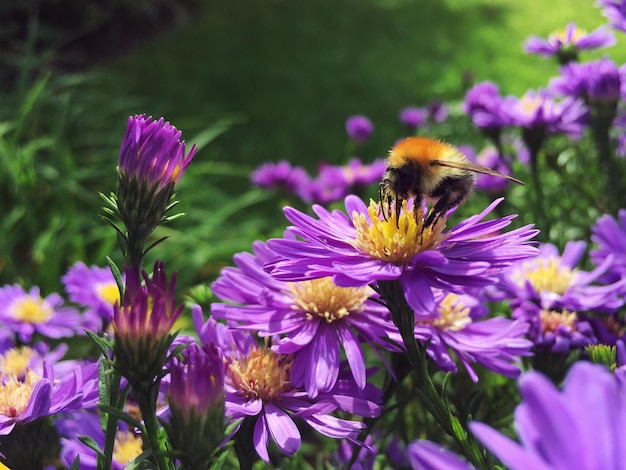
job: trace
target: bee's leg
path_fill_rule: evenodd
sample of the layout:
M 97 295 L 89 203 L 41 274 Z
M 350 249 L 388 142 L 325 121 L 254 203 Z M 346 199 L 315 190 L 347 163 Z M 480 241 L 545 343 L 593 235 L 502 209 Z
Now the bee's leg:
M 389 196 L 385 197 L 386 192 L 384 189 L 385 185 L 381 182 L 379 185 L 379 215 L 382 213 L 384 220 L 388 222 L 388 217 L 387 215 L 389 205 L 390 207 L 390 202 L 391 198 Z M 387 203 L 387 209 L 383 206 Z
M 399 223 L 400 211 L 401 213 L 403 199 L 399 198 L 401 197 L 396 196 L 395 201 L 395 205 L 396 225 L 398 229 L 399 227 Z
M 463 180 L 457 180 L 455 179 L 448 182 L 446 191 L 434 191 L 429 196 L 433 198 L 439 198 L 429 214 L 424 224 L 424 227 L 428 227 L 437 221 L 441 215 L 443 215 L 451 209 L 461 204 L 467 197 L 469 193 L 467 189 L 466 184 Z

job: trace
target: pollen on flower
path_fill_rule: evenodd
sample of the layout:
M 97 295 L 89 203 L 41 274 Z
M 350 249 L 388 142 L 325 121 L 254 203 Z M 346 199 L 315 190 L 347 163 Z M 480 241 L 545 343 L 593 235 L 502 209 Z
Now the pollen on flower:
M 35 297 L 27 295 L 17 300 L 10 306 L 10 310 L 14 318 L 21 321 L 35 324 L 46 323 L 52 315 L 54 309 L 45 300 L 40 297 Z
M 0 370 L 3 375 L 8 376 L 23 377 L 25 374 L 29 365 L 30 361 L 35 353 L 35 351 L 29 347 L 26 346 L 7 350 L 4 354 L 0 355 Z
M 396 222 L 395 210 L 390 210 L 386 221 L 380 214 L 379 205 L 371 199 L 368 209 L 368 216 L 354 212 L 351 217 L 356 231 L 356 237 L 353 244 L 357 249 L 373 258 L 398 264 L 408 263 L 418 252 L 437 248 L 444 239 L 442 232 L 445 227 L 446 219 L 443 215 L 433 224 L 426 228 L 423 227 L 424 217 L 424 212 L 421 207 L 415 212 L 407 210 L 406 200 L 402 202 L 403 210 Z
M 317 317 L 325 319 L 329 323 L 355 313 L 362 312 L 365 301 L 374 293 L 370 287 L 356 288 L 348 288 L 336 286 L 330 277 L 288 284 L 293 297 L 294 304 L 291 308 L 304 312 L 308 320 Z
M 284 355 L 276 353 L 266 347 L 252 349 L 249 355 L 233 361 L 228 367 L 228 373 L 233 382 L 234 387 L 248 400 L 260 399 L 264 401 L 270 401 L 278 395 L 291 389 L 290 375 L 293 359 L 292 355 Z
M 560 259 L 554 257 L 547 259 L 537 259 L 523 264 L 521 270 L 515 275 L 515 279 L 519 286 L 523 286 L 527 280 L 537 292 L 552 292 L 563 295 L 572 284 L 574 279 L 575 272 L 567 267 L 560 265 Z
M 31 398 L 34 387 L 40 377 L 29 369 L 24 376 L 24 380 L 19 380 L 16 376 L 2 375 L 0 382 L 0 414 L 9 417 L 18 417 L 24 412 Z
M 449 293 L 440 303 L 438 307 L 440 317 L 434 320 L 423 321 L 420 323 L 430 323 L 435 327 L 441 330 L 450 331 L 458 331 L 463 329 L 472 322 L 472 320 L 469 314 L 471 309 L 465 305 L 459 298 L 459 296 L 453 293 Z
M 576 312 L 570 312 L 566 310 L 561 312 L 545 309 L 540 312 L 541 328 L 543 333 L 556 332 L 565 328 L 569 331 L 572 332 L 576 331 L 576 324 L 577 316 Z
M 113 459 L 118 463 L 123 464 L 127 464 L 140 455 L 143 451 L 143 441 L 141 437 L 129 431 L 118 431 L 116 434 L 113 455 Z
M 120 302 L 120 294 L 118 286 L 115 282 L 110 282 L 108 283 L 103 283 L 97 286 L 97 293 L 100 298 L 105 302 L 111 305 L 115 305 L 115 304 Z

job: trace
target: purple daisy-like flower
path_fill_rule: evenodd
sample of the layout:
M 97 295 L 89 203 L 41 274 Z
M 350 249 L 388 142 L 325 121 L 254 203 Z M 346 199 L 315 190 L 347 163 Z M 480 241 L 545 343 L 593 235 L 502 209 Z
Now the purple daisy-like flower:
M 274 239 L 268 241 L 269 247 L 283 257 L 266 265 L 274 278 L 290 282 L 311 280 L 331 276 L 336 285 L 344 287 L 361 287 L 380 281 L 400 281 L 408 305 L 423 318 L 433 318 L 436 305 L 431 287 L 458 292 L 459 286 L 478 287 L 493 283 L 499 271 L 517 261 L 536 255 L 537 251 L 530 244 L 537 231 L 527 226 L 502 234 L 497 233 L 509 225 L 515 215 L 488 221 L 482 221 L 503 199 L 497 200 L 480 213 L 465 220 L 452 229 L 445 231 L 446 216 L 440 217 L 437 222 L 427 227 L 422 227 L 426 213 L 421 206 L 416 213 L 404 203 L 400 217 L 396 221 L 395 210 L 385 220 L 378 204 L 371 201 L 369 207 L 360 199 L 349 195 L 344 202 L 348 215 L 338 211 L 330 212 L 319 206 L 313 206 L 317 219 L 289 207 L 285 208 L 285 215 L 293 225 L 288 230 L 300 239 Z
M 439 100 L 433 100 L 427 107 L 429 114 L 429 119 L 433 122 L 438 123 L 442 123 L 447 119 L 449 112 L 448 108 L 444 103 Z
M 282 190 L 289 194 L 293 194 L 298 196 L 305 201 L 310 201 L 309 190 L 308 188 L 312 181 L 305 169 L 301 167 L 295 167 L 286 161 L 281 161 L 277 163 L 266 163 L 258 167 L 252 174 L 251 179 L 254 184 L 262 188 L 276 190 Z
M 601 278 L 604 282 L 611 283 L 626 277 L 626 209 L 620 209 L 616 219 L 607 214 L 601 216 L 591 228 L 591 240 L 597 245 L 597 249 L 590 250 L 590 257 L 598 267 L 603 264 L 607 258 L 612 258 L 613 261 Z
M 469 425 L 474 435 L 511 470 L 544 469 L 572 469 L 576 468 L 614 470 L 623 469 L 626 458 L 626 412 L 626 384 L 603 366 L 580 361 L 573 365 L 566 378 L 561 391 L 546 377 L 535 371 L 527 372 L 520 378 L 519 389 L 522 399 L 515 412 L 515 423 L 520 442 L 516 442 L 483 423 L 473 422 Z
M 582 134 L 587 118 L 587 107 L 579 100 L 569 97 L 559 101 L 554 99 L 549 91 L 541 89 L 537 91 L 530 90 L 520 98 L 508 96 L 503 100 L 503 107 L 511 125 L 518 126 L 536 133 L 540 133 L 541 138 L 548 134 L 556 134 L 563 133 L 573 138 L 578 138 Z M 535 142 L 525 142 L 532 147 Z
M 503 99 L 500 94 L 498 86 L 494 83 L 487 81 L 478 84 L 474 86 L 466 93 L 463 107 L 465 112 L 469 115 L 475 126 L 484 131 L 491 136 L 497 137 L 503 127 L 509 125 L 508 116 L 502 111 Z
M 611 27 L 619 31 L 626 33 L 626 1 L 622 0 L 598 0 L 596 5 L 602 9 L 602 13 L 609 21 Z
M 536 258 L 524 261 L 506 270 L 502 276 L 502 282 L 498 285 L 512 301 L 512 306 L 516 308 L 522 301 L 531 301 L 547 310 L 565 310 L 577 312 L 590 311 L 611 313 L 624 304 L 623 296 L 626 283 L 626 279 L 607 285 L 592 285 L 605 274 L 612 264 L 612 258 L 608 257 L 595 269 L 589 272 L 575 269 L 586 249 L 586 243 L 581 241 L 570 241 L 566 245 L 562 255 L 559 255 L 558 249 L 552 244 L 541 245 L 539 254 Z
M 613 33 L 602 26 L 589 33 L 576 27 L 575 23 L 569 23 L 564 30 L 558 31 L 549 35 L 547 39 L 543 39 L 536 36 L 529 38 L 524 44 L 524 50 L 529 53 L 550 57 L 555 56 L 562 57 L 562 63 L 575 59 L 579 50 L 591 50 L 613 46 L 616 42 Z
M 83 335 L 85 330 L 97 328 L 98 322 L 93 315 L 82 315 L 75 309 L 64 306 L 64 301 L 59 294 L 54 293 L 42 298 L 38 287 L 32 287 L 27 293 L 22 286 L 17 285 L 6 285 L 0 288 L 0 322 L 9 328 L 19 337 L 20 341 L 28 343 L 32 340 L 34 334 L 40 334 L 49 338 L 55 338 L 70 337 L 77 334 Z
M 561 76 L 551 80 L 549 87 L 558 94 L 575 98 L 583 98 L 590 103 L 601 101 L 616 101 L 620 98 L 621 82 L 621 75 L 619 70 L 615 63 L 607 58 L 597 60 L 583 63 L 571 63 L 562 67 L 560 71 Z
M 96 470 L 98 466 L 96 452 L 78 439 L 82 436 L 88 436 L 96 442 L 101 450 L 104 446 L 105 436 L 100 424 L 101 417 L 93 410 L 77 410 L 68 413 L 64 413 L 61 418 L 56 421 L 56 427 L 59 434 L 61 447 L 59 459 L 65 468 L 71 468 L 75 460 L 80 458 L 80 470 Z M 112 470 L 123 470 L 137 457 L 143 452 L 143 440 L 141 435 L 129 429 L 127 424 L 121 421 L 115 436 L 111 466 Z
M 118 286 L 109 268 L 103 268 L 96 266 L 87 267 L 83 262 L 78 262 L 71 267 L 62 279 L 70 300 L 79 305 L 86 307 L 103 320 L 104 324 L 108 325 L 112 319 L 114 305 L 120 301 L 120 295 Z
M 357 143 L 362 144 L 366 142 L 374 131 L 374 127 L 371 121 L 366 116 L 360 115 L 356 115 L 348 118 L 345 125 L 347 135 Z
M 428 117 L 428 110 L 423 108 L 415 107 L 409 107 L 404 109 L 400 112 L 399 117 L 401 124 L 406 128 L 408 132 L 413 133 L 423 124 L 425 123 Z
M 514 310 L 512 317 L 516 319 L 527 323 L 529 327 L 528 338 L 533 342 L 535 351 L 542 352 L 550 352 L 558 354 L 564 354 L 576 349 L 583 349 L 588 345 L 597 343 L 592 325 L 583 317 L 572 311 L 564 310 L 560 311 L 543 308 L 532 302 L 524 302 Z
M 129 117 L 126 132 L 121 146 L 118 170 L 130 179 L 146 180 L 149 184 L 156 184 L 160 189 L 172 183 L 176 186 L 198 150 L 194 144 L 186 156 L 185 154 L 185 142 L 180 140 L 183 133 L 162 118 L 156 121 L 144 114 Z
M 380 415 L 380 391 L 370 385 L 361 390 L 346 373 L 341 373 L 333 389 L 319 394 L 316 398 L 312 398 L 303 390 L 295 386 L 291 381 L 293 366 L 293 356 L 277 353 L 266 347 L 259 347 L 253 339 L 224 344 L 218 343 L 227 357 L 227 373 L 225 377 L 226 415 L 234 420 L 254 418 L 253 443 L 258 454 L 265 462 L 269 462 L 268 444 L 270 436 L 284 454 L 293 455 L 301 446 L 301 434 L 293 420 L 300 419 L 320 433 L 333 438 L 346 438 L 354 440 L 365 425 L 361 422 L 337 418 L 330 414 L 335 411 L 343 411 L 366 417 L 374 417 Z M 219 339 L 231 339 L 225 331 L 207 332 L 217 323 L 209 321 L 202 325 L 201 335 Z M 202 311 L 196 308 L 193 312 L 195 325 L 202 324 Z
M 264 265 L 276 259 L 277 255 L 261 242 L 253 244 L 254 254 L 242 253 L 235 255 L 234 260 L 237 267 L 226 267 L 210 289 L 221 299 L 230 302 L 212 304 L 211 311 L 216 318 L 236 322 L 239 328 L 260 332 L 261 336 L 282 335 L 281 339 L 274 343 L 273 350 L 283 354 L 294 354 L 291 382 L 299 386 L 303 386 L 313 398 L 321 391 L 326 392 L 334 387 L 339 375 L 341 348 L 345 353 L 355 382 L 361 389 L 366 386 L 366 370 L 364 353 L 361 346 L 362 341 L 374 348 L 388 348 L 389 344 L 383 339 L 396 330 L 387 309 L 369 298 L 376 295 L 370 287 L 337 287 L 329 277 L 305 281 L 286 282 L 275 279 L 264 271 Z
M 452 452 L 430 441 L 424 440 L 419 440 L 411 442 L 407 447 L 407 454 L 410 465 L 413 470 L 471 470 L 475 468 Z
M 51 364 L 45 363 L 42 377 L 29 369 L 23 377 L 18 377 L 14 375 L 4 374 L 0 381 L 0 435 L 8 435 L 16 425 L 28 423 L 42 417 L 50 416 L 59 413 L 84 407 L 94 406 L 97 401 L 98 365 L 94 363 L 81 367 L 76 367 L 71 374 L 57 380 Z
M 465 294 L 459 295 L 438 290 L 434 290 L 437 318 L 430 320 L 416 320 L 414 329 L 415 337 L 423 344 L 429 341 L 427 352 L 441 370 L 456 372 L 457 367 L 451 352 L 465 367 L 473 381 L 478 381 L 478 377 L 472 367 L 472 363 L 477 363 L 506 377 L 516 377 L 520 374 L 519 357 L 531 355 L 532 342 L 523 337 L 529 328 L 524 321 L 514 321 L 501 317 L 481 319 L 485 312 L 484 302 L 475 297 Z M 397 342 L 402 342 L 398 333 L 390 337 Z

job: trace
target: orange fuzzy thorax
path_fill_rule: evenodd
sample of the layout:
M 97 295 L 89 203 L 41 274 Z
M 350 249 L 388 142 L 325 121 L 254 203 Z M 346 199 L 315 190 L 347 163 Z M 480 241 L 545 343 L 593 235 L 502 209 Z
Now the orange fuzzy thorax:
M 433 139 L 422 137 L 410 137 L 401 141 L 393 147 L 388 156 L 387 163 L 389 167 L 398 167 L 410 162 L 419 165 L 424 169 L 428 168 L 433 160 L 448 160 L 462 162 L 466 158 L 453 146 Z

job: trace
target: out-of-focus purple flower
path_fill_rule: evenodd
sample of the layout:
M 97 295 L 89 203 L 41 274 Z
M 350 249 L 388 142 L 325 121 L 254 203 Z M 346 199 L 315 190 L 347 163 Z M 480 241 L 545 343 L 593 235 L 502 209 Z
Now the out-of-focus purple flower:
M 573 350 L 582 349 L 588 345 L 597 343 L 593 328 L 585 318 L 572 311 L 564 310 L 560 311 L 543 308 L 533 302 L 524 302 L 513 310 L 513 318 L 529 324 L 528 338 L 534 343 L 534 350 L 540 352 L 550 352 L 558 354 L 565 354 Z
M 93 406 L 97 401 L 97 383 L 98 365 L 94 363 L 89 364 L 83 367 L 76 367 L 71 374 L 59 379 L 56 378 L 51 364 L 45 363 L 43 367 L 42 377 L 28 369 L 22 378 L 14 375 L 3 374 L 0 380 L 0 435 L 9 435 L 16 425 L 25 424 L 40 418 L 67 411 Z
M 259 347 L 255 341 L 219 344 L 227 358 L 227 373 L 225 378 L 226 400 L 226 415 L 234 420 L 254 419 L 253 444 L 258 454 L 265 462 L 269 462 L 268 444 L 270 436 L 282 452 L 291 456 L 298 450 L 301 444 L 301 434 L 293 419 L 299 418 L 317 431 L 329 437 L 354 439 L 365 426 L 363 422 L 337 418 L 331 415 L 334 411 L 343 411 L 366 417 L 374 417 L 380 415 L 380 391 L 370 384 L 361 390 L 346 372 L 341 373 L 334 388 L 313 398 L 309 397 L 305 391 L 295 386 L 290 380 L 293 369 L 293 356 L 274 352 L 268 346 Z M 201 326 L 202 336 L 229 339 L 229 335 L 222 332 L 208 333 L 216 323 L 209 321 L 202 324 L 202 310 L 194 309 L 194 323 Z M 245 349 L 237 349 L 242 344 Z
M 529 327 L 524 321 L 514 321 L 501 317 L 478 320 L 485 312 L 484 303 L 477 298 L 466 294 L 461 295 L 435 290 L 435 295 L 437 318 L 433 320 L 416 320 L 414 329 L 415 337 L 423 344 L 430 340 L 427 352 L 441 370 L 456 372 L 457 366 L 451 353 L 463 364 L 473 381 L 478 381 L 478 377 L 472 367 L 473 362 L 507 377 L 516 377 L 520 374 L 519 357 L 531 355 L 532 342 L 523 338 Z M 397 342 L 403 341 L 397 332 L 390 337 Z M 479 312 L 472 315 L 472 309 Z
M 457 455 L 450 451 L 430 441 L 424 440 L 418 440 L 411 443 L 407 446 L 407 454 L 412 470 L 472 470 L 474 467 Z
M 65 337 L 70 337 L 77 334 L 84 335 L 84 330 L 99 328 L 98 321 L 92 314 L 81 315 L 76 309 L 64 306 L 64 302 L 60 294 L 54 293 L 42 298 L 38 287 L 32 287 L 27 293 L 21 286 L 17 285 L 6 285 L 0 288 L 0 322 L 15 333 L 22 342 L 29 343 L 35 333 L 54 339 Z
M 617 143 L 615 153 L 616 151 L 616 156 L 623 158 L 626 158 L 626 133 L 621 133 L 617 138 Z
M 623 295 L 626 279 L 607 285 L 592 285 L 607 272 L 613 262 L 611 257 L 606 257 L 597 268 L 590 272 L 577 270 L 576 266 L 586 250 L 586 243 L 582 241 L 570 241 L 566 244 L 563 254 L 559 255 L 558 249 L 552 244 L 541 244 L 539 256 L 533 259 L 524 261 L 506 270 L 499 286 L 512 301 L 512 306 L 516 307 L 523 301 L 530 301 L 548 310 L 565 310 L 576 312 L 590 311 L 611 313 L 624 304 Z
M 386 159 L 380 158 L 368 164 L 364 164 L 360 159 L 355 157 L 350 160 L 347 165 L 342 167 L 345 178 L 349 188 L 349 192 L 353 192 L 365 188 L 371 184 L 376 183 L 380 181 L 386 169 Z
M 348 118 L 345 125 L 347 135 L 357 143 L 362 144 L 366 142 L 374 131 L 374 127 L 371 121 L 366 116 L 360 115 L 356 115 Z
M 603 281 L 609 283 L 615 282 L 626 277 L 626 209 L 620 209 L 616 219 L 607 214 L 601 216 L 591 228 L 591 240 L 597 245 L 597 249 L 590 250 L 590 256 L 594 263 L 599 266 L 603 264 L 607 258 L 612 258 L 613 261 L 602 278 Z
M 564 30 L 550 34 L 547 39 L 542 39 L 536 36 L 529 38 L 524 44 L 524 50 L 529 53 L 550 57 L 557 56 L 562 64 L 566 63 L 577 59 L 578 50 L 589 50 L 603 48 L 613 46 L 616 42 L 613 33 L 602 26 L 589 33 L 577 28 L 574 23 L 569 23 Z
M 626 385 L 604 366 L 579 361 L 573 365 L 565 380 L 561 391 L 543 375 L 534 371 L 525 373 L 518 382 L 522 402 L 515 411 L 515 422 L 520 443 L 516 442 L 483 423 L 473 422 L 468 425 L 475 436 L 511 470 L 544 469 L 572 469 L 576 468 L 614 470 L 622 469 L 626 458 L 626 405 Z
M 241 253 L 234 256 L 237 267 L 225 267 L 211 289 L 219 298 L 229 302 L 213 304 L 211 310 L 216 318 L 236 322 L 239 328 L 260 332 L 261 336 L 283 335 L 282 339 L 274 343 L 273 350 L 281 354 L 294 354 L 291 382 L 306 389 L 310 396 L 315 397 L 320 392 L 327 392 L 334 387 L 339 375 L 341 348 L 345 353 L 355 382 L 361 389 L 366 386 L 366 370 L 364 353 L 361 346 L 362 341 L 374 348 L 388 348 L 389 344 L 384 340 L 395 328 L 386 308 L 371 300 L 375 295 L 370 287 L 337 287 L 329 277 L 309 281 L 285 282 L 274 279 L 264 271 L 264 265 L 276 259 L 278 255 L 270 250 L 265 243 L 257 242 L 253 245 L 255 254 Z
M 613 61 L 605 57 L 605 58 L 593 61 L 582 63 L 571 63 L 562 67 L 560 70 L 561 76 L 551 80 L 549 88 L 558 94 L 575 98 L 584 98 L 588 103 L 599 102 L 611 102 L 616 101 L 620 98 L 621 82 L 621 78 L 619 70 Z
M 311 178 L 304 168 L 300 167 L 293 167 L 288 161 L 281 161 L 277 163 L 266 163 L 258 167 L 252 174 L 251 179 L 254 184 L 262 188 L 274 190 L 282 190 L 289 194 L 293 194 L 298 196 L 306 202 L 310 200 L 309 191 L 308 187 L 311 185 Z
M 503 99 L 499 92 L 498 86 L 494 83 L 486 81 L 478 84 L 471 88 L 466 94 L 464 102 L 464 110 L 470 117 L 475 126 L 483 131 L 489 136 L 498 140 L 502 128 L 509 125 L 508 116 L 502 111 Z
M 108 325 L 112 319 L 114 305 L 120 301 L 120 296 L 119 289 L 113 276 L 109 268 L 103 268 L 96 266 L 87 267 L 84 263 L 78 262 L 71 267 L 62 279 L 70 300 L 79 305 L 87 308 L 103 320 L 104 324 Z
M 509 169 L 502 159 L 497 149 L 493 146 L 488 146 L 476 154 L 471 146 L 459 146 L 459 150 L 470 160 L 481 165 L 507 175 L 511 174 Z M 477 174 L 475 184 L 476 189 L 489 193 L 503 193 L 510 186 L 511 182 L 505 178 L 483 174 Z
M 98 469 L 96 453 L 78 439 L 82 436 L 88 436 L 96 442 L 102 450 L 104 446 L 105 438 L 104 433 L 100 425 L 100 416 L 93 410 L 77 410 L 65 414 L 55 422 L 60 438 L 61 448 L 59 459 L 65 468 L 70 468 L 78 456 L 80 460 L 80 470 L 94 470 Z M 112 470 L 123 470 L 137 457 L 143 452 L 143 440 L 141 435 L 129 430 L 125 422 L 120 422 L 116 436 L 113 451 Z
M 400 112 L 399 118 L 404 127 L 406 128 L 409 133 L 413 133 L 427 120 L 428 116 L 428 111 L 423 108 L 413 107 L 409 107 L 404 109 Z
M 447 118 L 449 113 L 448 108 L 444 103 L 438 100 L 433 100 L 427 107 L 429 113 L 429 117 L 431 121 L 436 123 L 440 123 L 444 122 Z
M 626 0 L 598 0 L 596 5 L 602 9 L 602 13 L 609 21 L 611 27 L 619 31 L 626 33 Z
M 212 454 L 224 439 L 224 382 L 225 366 L 221 351 L 215 344 L 211 343 L 201 347 L 192 342 L 183 350 L 181 359 L 173 358 L 170 369 L 171 380 L 168 392 L 168 401 L 170 409 L 169 418 L 163 422 L 174 451 L 179 453 L 178 459 L 188 468 L 205 468 L 209 466 Z
M 336 468 L 348 468 L 347 465 L 352 461 L 355 453 L 358 454 L 353 464 L 349 468 L 350 470 L 373 470 L 376 457 L 378 453 L 378 447 L 375 442 L 375 439 L 370 433 L 363 443 L 355 443 L 345 439 L 340 442 L 332 458 L 333 464 Z
M 130 180 L 135 179 L 144 181 L 149 185 L 158 185 L 159 189 L 173 183 L 174 185 L 178 183 L 197 151 L 197 147 L 193 145 L 188 154 L 185 156 L 185 142 L 180 140 L 183 133 L 162 118 L 156 121 L 144 114 L 129 117 L 127 129 L 121 146 L 118 171 Z
M 486 221 L 481 220 L 503 200 L 497 200 L 482 212 L 467 219 L 448 231 L 444 231 L 447 217 L 442 217 L 433 225 L 423 229 L 424 207 L 420 207 L 415 217 L 413 209 L 405 204 L 398 221 L 393 210 L 387 220 L 383 217 L 378 204 L 371 201 L 369 207 L 359 198 L 349 195 L 344 202 L 348 215 L 338 211 L 329 212 L 320 206 L 313 206 L 317 219 L 289 207 L 285 208 L 285 215 L 293 225 L 287 230 L 302 240 L 290 238 L 269 240 L 267 245 L 282 257 L 266 265 L 274 278 L 292 282 L 316 279 L 331 276 L 336 285 L 347 287 L 361 287 L 381 281 L 400 281 L 407 302 L 420 319 L 435 318 L 436 304 L 432 291 L 432 287 L 458 292 L 461 286 L 478 287 L 493 283 L 498 272 L 516 261 L 525 259 L 538 253 L 529 240 L 538 233 L 529 226 L 506 233 L 494 235 L 509 225 L 514 216 Z
M 573 138 L 578 138 L 582 134 L 587 118 L 587 109 L 581 101 L 570 97 L 558 101 L 553 98 L 549 91 L 541 89 L 537 91 L 530 90 L 520 98 L 508 96 L 504 99 L 503 108 L 508 116 L 511 125 L 518 126 L 534 133 L 538 133 L 542 138 L 550 134 L 564 133 Z M 533 147 L 536 142 L 525 142 L 529 147 Z

